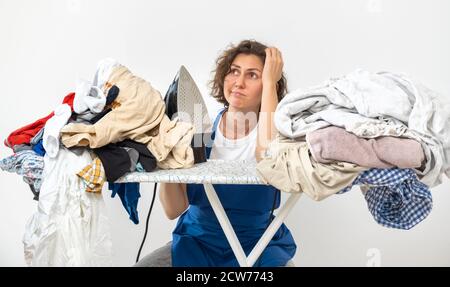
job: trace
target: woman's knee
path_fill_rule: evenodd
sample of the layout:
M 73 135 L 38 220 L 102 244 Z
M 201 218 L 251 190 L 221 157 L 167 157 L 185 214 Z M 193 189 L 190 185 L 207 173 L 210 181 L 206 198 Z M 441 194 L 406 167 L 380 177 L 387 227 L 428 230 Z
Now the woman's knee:
M 168 244 L 155 250 L 151 253 L 147 255 L 137 262 L 133 267 L 172 267 L 171 252 L 171 242 L 168 243 Z
M 296 267 L 293 260 L 292 259 L 288 261 L 287 261 L 286 265 L 283 267 Z

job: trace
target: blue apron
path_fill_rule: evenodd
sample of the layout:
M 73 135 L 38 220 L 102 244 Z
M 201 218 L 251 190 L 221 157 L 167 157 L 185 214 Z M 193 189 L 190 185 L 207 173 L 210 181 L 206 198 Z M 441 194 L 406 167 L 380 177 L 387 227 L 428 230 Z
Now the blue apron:
M 201 267 L 238 267 L 239 265 L 207 198 L 202 184 L 187 184 L 187 193 L 190 205 L 186 212 L 181 215 L 173 232 L 172 251 L 172 266 L 177 267 L 186 267 L 190 266 Z M 260 185 L 231 185 L 215 184 L 214 187 L 247 257 L 256 244 L 270 222 L 271 211 L 274 206 L 278 208 L 280 204 L 280 192 L 272 186 Z M 256 267 L 269 267 L 284 266 L 294 255 L 296 251 L 296 245 L 290 231 L 283 223 L 254 265 Z M 211 138 L 212 142 L 206 146 L 206 154 L 209 159 L 216 131 L 224 110 L 221 110 L 214 123 Z

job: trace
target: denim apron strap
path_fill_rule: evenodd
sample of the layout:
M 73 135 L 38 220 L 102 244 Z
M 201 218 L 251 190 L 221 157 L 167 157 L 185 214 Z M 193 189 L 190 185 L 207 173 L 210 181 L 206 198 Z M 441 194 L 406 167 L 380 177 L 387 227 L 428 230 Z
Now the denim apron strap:
M 213 143 L 214 142 L 216 129 L 217 129 L 221 119 L 222 115 L 226 110 L 226 108 L 223 108 L 218 114 L 215 120 L 213 125 L 211 137 L 207 145 L 206 146 L 206 158 L 209 159 L 210 157 L 211 152 Z

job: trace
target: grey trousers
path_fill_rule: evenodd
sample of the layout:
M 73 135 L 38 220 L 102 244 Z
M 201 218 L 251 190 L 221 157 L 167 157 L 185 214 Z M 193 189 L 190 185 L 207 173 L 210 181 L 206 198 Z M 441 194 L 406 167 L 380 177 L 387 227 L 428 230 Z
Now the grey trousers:
M 155 250 L 151 253 L 147 255 L 137 262 L 133 267 L 172 267 L 171 248 L 171 242 L 170 242 L 165 245 Z
M 133 266 L 134 267 L 172 267 L 171 252 L 171 242 L 170 242 L 165 245 L 164 246 L 157 249 L 144 257 Z M 294 261 L 290 260 L 286 263 L 285 267 L 295 267 Z

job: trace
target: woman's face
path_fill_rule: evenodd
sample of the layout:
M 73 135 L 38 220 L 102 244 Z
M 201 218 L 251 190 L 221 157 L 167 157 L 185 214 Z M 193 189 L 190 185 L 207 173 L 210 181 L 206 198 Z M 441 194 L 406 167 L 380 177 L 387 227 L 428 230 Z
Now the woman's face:
M 237 110 L 246 112 L 251 111 L 258 111 L 261 102 L 262 88 L 263 87 L 262 82 L 263 62 L 258 56 L 250 54 L 238 54 L 232 62 L 230 73 L 224 78 L 224 92 L 225 98 L 229 104 L 229 107 Z

